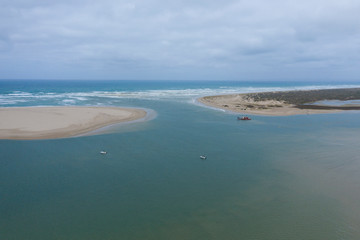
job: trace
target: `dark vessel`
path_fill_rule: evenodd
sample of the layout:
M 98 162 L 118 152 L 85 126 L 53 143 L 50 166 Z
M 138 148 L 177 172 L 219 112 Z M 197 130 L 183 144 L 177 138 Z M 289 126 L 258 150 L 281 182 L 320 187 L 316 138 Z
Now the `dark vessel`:
M 246 116 L 243 117 L 237 117 L 238 120 L 250 120 L 252 119 Z

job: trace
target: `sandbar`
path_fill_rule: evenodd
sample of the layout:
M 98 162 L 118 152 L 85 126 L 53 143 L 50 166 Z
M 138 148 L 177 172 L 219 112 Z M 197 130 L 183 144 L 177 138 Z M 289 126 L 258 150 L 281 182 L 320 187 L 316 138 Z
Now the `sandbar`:
M 112 124 L 137 120 L 145 117 L 147 113 L 143 109 L 110 107 L 85 107 L 67 106 L 65 107 L 10 107 L 0 108 L 0 139 L 17 139 L 21 140 L 40 139 L 47 139 L 64 138 L 78 136 Z
M 236 94 L 212 96 L 206 96 L 198 99 L 199 102 L 205 105 L 230 111 L 246 114 L 277 116 L 284 116 L 309 114 L 332 113 L 348 110 L 360 110 L 360 105 L 353 105 L 355 104 L 338 106 L 326 105 L 317 105 L 311 104 L 318 101 L 329 100 L 338 100 L 343 101 L 356 100 L 360 100 L 360 88 L 346 88 L 344 89 L 324 89 L 300 91 L 302 90 L 292 91 L 264 92 L 256 93 Z

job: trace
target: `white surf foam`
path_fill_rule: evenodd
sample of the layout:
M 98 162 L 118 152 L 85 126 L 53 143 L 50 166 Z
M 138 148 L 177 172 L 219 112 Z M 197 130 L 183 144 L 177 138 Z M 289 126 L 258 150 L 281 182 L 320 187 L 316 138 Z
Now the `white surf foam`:
M 101 98 L 107 99 L 107 102 L 111 102 L 111 99 L 134 99 L 155 100 L 178 101 L 185 101 L 191 103 L 195 103 L 194 99 L 204 96 L 230 94 L 243 93 L 260 92 L 279 91 L 300 90 L 323 89 L 348 88 L 360 87 L 360 85 L 341 85 L 316 85 L 284 87 L 239 87 L 223 86 L 216 88 L 199 88 L 177 89 L 144 90 L 138 91 L 103 91 L 81 92 L 53 93 L 55 92 L 39 92 L 35 93 L 16 91 L 6 94 L 0 94 L 0 105 L 14 105 L 26 102 L 36 101 L 38 105 L 50 100 L 68 105 L 87 104 L 94 104 L 97 102 L 102 102 Z

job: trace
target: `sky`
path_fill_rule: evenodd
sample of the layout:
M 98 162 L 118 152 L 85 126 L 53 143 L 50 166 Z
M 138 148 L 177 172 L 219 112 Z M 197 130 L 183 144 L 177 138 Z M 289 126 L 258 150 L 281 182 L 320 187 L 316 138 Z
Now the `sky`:
M 0 0 L 0 79 L 53 79 L 160 80 L 282 80 L 286 81 L 299 80 L 318 81 L 335 80 L 360 81 L 360 0 L 354 0 L 233 0 L 171 0 L 128 0 L 60 0 Z

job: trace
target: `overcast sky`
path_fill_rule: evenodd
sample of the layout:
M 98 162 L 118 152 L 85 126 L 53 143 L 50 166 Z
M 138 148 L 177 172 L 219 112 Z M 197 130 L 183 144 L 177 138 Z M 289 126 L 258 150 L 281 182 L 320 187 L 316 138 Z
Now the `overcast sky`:
M 360 80 L 360 0 L 355 0 L 221 0 L 175 0 L 171 1 L 159 0 L 95 0 L 30 0 L 0 0 L 0 79 L 96 79 L 215 80 Z

